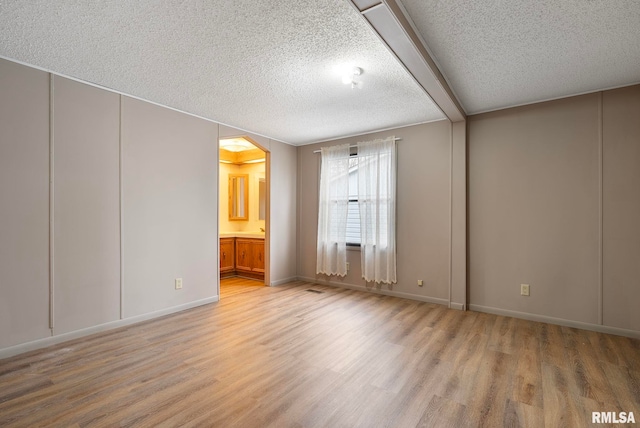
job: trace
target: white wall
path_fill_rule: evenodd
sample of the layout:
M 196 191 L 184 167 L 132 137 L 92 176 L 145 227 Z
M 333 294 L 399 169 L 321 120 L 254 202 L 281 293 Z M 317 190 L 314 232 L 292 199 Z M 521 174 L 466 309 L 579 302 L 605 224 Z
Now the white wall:
M 473 309 L 640 337 L 640 317 L 637 304 L 640 300 L 640 290 L 638 286 L 640 238 L 638 189 L 640 185 L 640 85 L 473 116 L 469 118 L 469 188 L 470 302 Z M 530 296 L 520 296 L 520 283 L 530 284 Z
M 597 95 L 588 95 L 594 102 L 586 102 L 582 99 L 566 99 L 544 105 L 537 105 L 470 117 L 469 173 L 470 253 L 470 304 L 482 307 L 494 307 L 592 323 L 598 323 L 598 116 Z M 528 298 L 520 295 L 520 283 L 531 284 L 531 294 Z
M 138 100 L 0 59 L 0 220 L 0 358 L 100 331 L 218 300 L 218 137 L 239 134 L 238 130 Z M 272 283 L 281 283 L 296 277 L 296 147 L 248 133 L 270 153 L 273 186 L 270 208 L 272 238 L 269 261 Z M 174 278 L 183 278 L 183 290 L 175 290 Z M 49 190 L 50 162 L 55 165 Z
M 218 127 L 215 123 L 56 76 L 51 91 L 49 74 L 0 59 L 0 201 L 0 358 L 98 331 L 218 300 L 217 254 L 218 202 Z M 183 277 L 183 290 L 174 290 L 174 278 Z M 49 275 L 50 259 L 53 263 L 53 286 L 51 295 Z M 50 160 L 54 166 L 51 193 L 49 188 Z M 54 222 L 50 225 L 50 200 Z M 50 114 L 54 120 L 50 133 Z
M 119 139 L 120 95 L 63 78 L 55 76 L 54 81 L 54 240 L 54 334 L 64 333 L 106 323 L 120 319 L 120 216 Z
M 217 208 L 218 188 L 217 165 L 218 159 L 217 124 L 148 103 L 122 96 L 123 241 L 124 247 L 124 315 L 129 317 L 151 312 L 217 295 L 217 241 L 218 213 Z M 174 278 L 183 278 L 183 290 L 175 290 Z
M 602 102 L 603 136 L 603 240 L 602 244 L 603 258 L 603 324 L 636 331 L 640 333 L 640 288 L 639 284 L 640 272 L 640 106 L 640 84 L 636 86 L 603 92 Z
M 271 284 L 280 284 L 296 278 L 297 274 L 297 148 L 271 139 L 270 151 L 271 167 L 270 178 L 271 182 L 270 191 L 270 251 L 269 258 Z
M 50 336 L 49 321 L 49 74 L 0 59 L 0 147 L 0 349 Z
M 464 203 L 455 205 L 457 215 L 452 218 L 452 196 L 459 196 L 464 202 L 464 147 L 456 150 L 456 193 L 452 187 L 453 129 L 449 120 L 432 123 L 401 128 L 305 146 L 298 147 L 299 174 L 298 178 L 299 240 L 298 277 L 314 281 L 329 281 L 336 285 L 377 291 L 398 296 L 448 305 L 451 297 L 451 306 L 460 309 L 464 307 L 466 294 L 464 233 Z M 393 135 L 401 139 L 398 143 L 397 216 L 397 284 L 378 286 L 366 283 L 361 276 L 360 250 L 351 248 L 347 252 L 347 259 L 350 264 L 350 270 L 344 278 L 316 275 L 316 251 L 320 155 L 312 153 L 321 147 L 384 138 Z M 455 232 L 457 243 L 455 255 L 452 249 L 452 236 Z M 422 287 L 417 285 L 418 278 L 425 282 Z M 455 140 L 464 146 L 464 138 Z M 456 276 L 452 275 L 452 265 L 456 270 Z M 458 228 L 452 231 L 452 224 Z

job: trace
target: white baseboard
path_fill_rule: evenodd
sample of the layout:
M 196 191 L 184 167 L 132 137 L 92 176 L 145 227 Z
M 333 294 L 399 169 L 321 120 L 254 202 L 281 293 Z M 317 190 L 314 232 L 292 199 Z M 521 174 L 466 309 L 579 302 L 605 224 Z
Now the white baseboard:
M 79 338 L 100 332 L 117 328 L 133 324 L 155 318 L 193 308 L 199 306 L 220 301 L 218 296 L 213 296 L 208 298 L 195 301 L 149 313 L 114 321 L 83 329 L 57 335 L 21 344 L 2 349 L 0 349 L 0 359 L 6 358 L 23 353 L 39 349 Z
M 599 332 L 640 339 L 640 331 L 631 330 L 597 324 L 587 323 L 541 315 L 490 307 L 480 305 L 470 304 L 469 309 L 473 311 L 488 313 L 499 315 L 552 324 Z
M 374 288 L 370 288 L 360 285 L 350 284 L 342 282 L 318 279 L 317 278 L 301 277 L 297 277 L 298 280 L 321 284 L 362 291 L 369 292 L 403 298 L 448 306 L 448 300 L 446 299 L 432 297 L 413 294 L 389 290 L 385 290 Z
M 291 277 L 274 281 L 271 282 L 270 286 L 277 286 L 282 285 L 286 283 L 292 282 L 298 280 L 298 277 L 294 277 Z
M 453 309 L 464 311 L 466 310 L 466 304 L 462 303 L 452 302 L 450 304 L 450 308 Z

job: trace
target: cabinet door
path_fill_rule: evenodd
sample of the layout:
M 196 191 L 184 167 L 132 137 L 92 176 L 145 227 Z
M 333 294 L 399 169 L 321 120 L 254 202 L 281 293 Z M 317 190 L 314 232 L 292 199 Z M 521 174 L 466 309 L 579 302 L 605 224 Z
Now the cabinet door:
M 252 243 L 250 240 L 242 239 L 236 239 L 236 270 L 242 270 L 251 271 L 252 255 Z
M 220 272 L 223 273 L 235 270 L 234 255 L 234 238 L 220 238 Z
M 252 271 L 260 273 L 264 273 L 265 262 L 264 261 L 264 240 L 256 240 L 252 242 L 253 250 L 253 256 Z

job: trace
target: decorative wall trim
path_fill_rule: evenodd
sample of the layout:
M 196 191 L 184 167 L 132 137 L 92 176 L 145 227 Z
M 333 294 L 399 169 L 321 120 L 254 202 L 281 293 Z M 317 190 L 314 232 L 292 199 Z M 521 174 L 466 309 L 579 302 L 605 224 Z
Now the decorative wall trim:
M 598 240 L 599 244 L 598 249 L 598 303 L 598 324 L 604 325 L 604 304 L 603 300 L 604 288 L 604 253 L 603 249 L 604 243 L 603 223 L 604 195 L 604 161 L 603 152 L 604 148 L 603 129 L 603 92 L 601 91 L 598 96 L 598 209 Z
M 640 339 L 640 331 L 636 331 L 596 324 L 575 321 L 523 312 L 501 309 L 492 307 L 488 307 L 480 305 L 470 304 L 468 308 L 472 311 L 481 312 L 505 316 L 546 323 L 592 331 Z
M 122 112 L 122 95 L 118 94 L 119 110 L 119 134 L 118 138 L 119 150 L 119 206 L 120 258 L 120 318 L 121 320 L 125 318 L 125 310 L 124 303 L 125 299 L 124 268 L 124 201 L 123 166 L 123 158 L 122 131 L 122 121 L 123 117 Z
M 49 328 L 53 336 L 54 322 L 54 258 L 54 213 L 55 209 L 54 200 L 54 113 L 54 75 L 49 73 L 49 82 L 50 86 L 49 91 Z
M 204 305 L 219 301 L 219 295 L 168 308 L 124 319 L 114 321 L 91 327 L 38 340 L 25 343 L 2 349 L 0 349 L 0 359 L 6 358 L 23 353 L 39 349 L 105 331 L 141 322 Z
M 453 201 L 453 186 L 454 176 L 453 172 L 454 160 L 454 125 L 452 121 L 449 130 L 449 185 L 449 213 L 448 217 L 449 225 L 449 262 L 448 301 L 448 307 L 452 309 L 452 298 L 453 276 Z
M 344 282 L 330 281 L 315 278 L 303 277 L 298 277 L 297 280 L 326 285 L 368 292 L 376 294 L 381 294 L 390 296 L 403 298 L 437 304 L 449 307 L 449 303 L 448 299 L 442 298 L 438 298 L 394 291 L 390 290 L 381 290 L 368 288 L 364 286 L 345 283 Z M 459 304 L 451 303 L 452 307 Z

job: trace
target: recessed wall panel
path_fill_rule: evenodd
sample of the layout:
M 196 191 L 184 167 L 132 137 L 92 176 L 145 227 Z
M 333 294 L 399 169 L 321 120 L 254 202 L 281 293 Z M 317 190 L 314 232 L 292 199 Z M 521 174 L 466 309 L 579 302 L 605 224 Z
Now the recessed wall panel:
M 149 313 L 212 297 L 217 295 L 218 247 L 217 235 L 218 223 L 218 124 L 123 96 L 122 104 L 124 281 L 124 315 L 128 317 Z M 174 283 L 176 278 L 183 278 L 183 288 L 176 291 Z
M 119 95 L 84 84 L 56 76 L 54 80 L 54 225 L 54 258 L 55 262 L 54 309 L 54 333 L 59 334 L 106 323 L 120 318 L 120 236 L 119 179 Z
M 297 240 L 296 219 L 297 211 L 296 207 L 297 189 L 297 148 L 292 146 L 272 140 L 270 145 L 271 149 L 270 218 L 270 282 L 274 283 L 297 277 L 297 249 L 296 244 Z
M 603 300 L 604 324 L 610 326 L 640 331 L 640 89 L 639 85 L 632 87 L 603 92 L 603 139 L 604 143 L 603 170 L 603 263 L 603 279 L 604 283 Z
M 599 221 L 599 93 L 469 117 L 469 188 L 469 229 L 470 303 L 481 307 L 505 310 L 595 324 L 599 323 L 600 258 Z M 520 287 L 522 283 L 530 285 L 530 296 L 520 296 Z
M 0 59 L 0 349 L 50 336 L 49 323 L 49 74 L 24 66 Z

